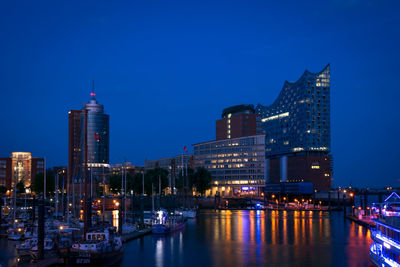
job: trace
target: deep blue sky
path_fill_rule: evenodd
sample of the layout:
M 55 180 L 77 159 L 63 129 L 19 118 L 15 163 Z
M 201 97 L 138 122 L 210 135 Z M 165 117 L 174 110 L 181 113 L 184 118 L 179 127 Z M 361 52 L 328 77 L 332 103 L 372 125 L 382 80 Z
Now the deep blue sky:
M 315 73 L 331 62 L 331 105 L 332 153 L 334 157 L 334 185 L 379 186 L 398 186 L 400 182 L 399 162 L 400 156 L 399 84 L 400 32 L 399 1 L 346 0 L 326 1 L 147 1 L 27 1 L 0 1 L 0 156 L 7 156 L 13 151 L 31 151 L 34 156 L 46 157 L 50 166 L 67 164 L 68 123 L 67 118 L 68 110 L 81 108 L 89 98 L 92 76 L 96 80 L 97 98 L 110 116 L 110 163 L 122 162 L 124 157 L 135 164 L 143 165 L 144 160 L 181 154 L 183 146 L 215 139 L 215 120 L 220 117 L 222 109 L 231 105 L 248 103 L 269 105 L 276 98 L 285 80 L 296 81 L 306 69 Z

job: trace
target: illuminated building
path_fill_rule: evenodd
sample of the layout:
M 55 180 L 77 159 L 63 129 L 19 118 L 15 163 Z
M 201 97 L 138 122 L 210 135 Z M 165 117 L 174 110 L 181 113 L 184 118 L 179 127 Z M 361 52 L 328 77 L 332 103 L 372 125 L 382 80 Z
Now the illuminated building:
M 218 191 L 223 196 L 230 196 L 250 194 L 256 195 L 260 195 L 263 187 L 265 186 L 265 135 L 256 135 L 250 136 L 212 141 L 194 144 L 194 167 L 204 167 L 212 174 L 212 188 L 208 195 L 214 195 Z
M 92 163 L 109 164 L 109 115 L 104 113 L 104 109 L 103 105 L 99 104 L 95 98 L 94 92 L 91 92 L 91 101 L 85 104 L 82 111 L 87 110 L 88 112 L 87 126 L 88 154 L 88 163 Z M 81 122 L 81 129 L 84 129 L 84 116 L 82 113 Z M 81 144 L 85 143 L 84 142 L 84 133 L 85 132 L 81 131 Z M 84 149 L 81 149 L 81 159 L 83 159 Z
M 96 181 L 102 182 L 102 173 L 109 170 L 109 115 L 104 113 L 104 106 L 98 103 L 95 97 L 94 88 L 90 95 L 91 95 L 91 100 L 83 106 L 82 110 L 71 110 L 69 113 L 69 145 L 68 180 L 73 182 L 71 184 L 79 184 L 83 183 L 84 146 L 85 130 L 85 117 L 87 111 L 87 159 L 89 170 L 94 173 L 87 173 Z M 78 190 L 76 187 L 74 190 Z
M 312 182 L 316 190 L 329 190 L 332 182 L 332 168 L 330 152 L 330 66 L 328 65 L 321 71 L 315 74 L 306 70 L 297 82 L 285 82 L 277 99 L 269 106 L 257 105 L 255 112 L 261 116 L 262 129 L 265 135 L 266 177 L 268 183 L 293 182 Z
M 78 177 L 81 173 L 82 169 L 81 162 L 81 116 L 82 110 L 70 110 L 69 113 L 69 134 L 68 169 L 68 179 L 72 181 L 72 177 Z
M 122 164 L 119 164 L 111 165 L 111 173 L 114 175 L 121 175 L 123 171 L 123 167 L 125 166 L 125 169 L 128 175 L 132 175 L 132 176 L 138 173 L 143 173 L 144 169 L 143 166 L 140 166 L 132 165 L 131 162 L 126 162 Z
M 23 181 L 25 187 L 30 187 L 34 181 L 36 174 L 44 172 L 44 159 L 32 157 L 31 152 L 12 152 L 10 157 L 4 158 L 0 158 L 0 186 L 5 186 L 9 190 L 14 189 L 14 184 Z
M 380 267 L 393 266 L 400 267 L 400 198 L 394 191 L 385 201 L 384 203 L 379 205 L 381 215 L 375 220 L 377 228 L 372 230 L 372 238 L 374 242 L 370 247 L 370 259 L 375 265 Z
M 255 114 L 255 110 L 253 105 L 237 105 L 224 109 L 222 113 L 222 119 L 216 121 L 216 140 L 221 140 L 261 134 L 260 115 Z

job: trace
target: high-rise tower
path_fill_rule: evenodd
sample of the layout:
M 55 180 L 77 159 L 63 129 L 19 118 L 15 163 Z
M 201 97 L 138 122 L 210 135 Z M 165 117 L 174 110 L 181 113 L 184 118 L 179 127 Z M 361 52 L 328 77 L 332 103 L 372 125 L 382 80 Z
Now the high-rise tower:
M 94 89 L 91 94 L 91 100 L 87 103 L 85 103 L 82 111 L 81 128 L 82 130 L 84 126 L 83 121 L 84 111 L 87 110 L 88 114 L 87 130 L 88 144 L 88 163 L 92 163 L 107 164 L 109 163 L 109 115 L 104 113 L 104 106 L 98 103 L 95 97 Z M 81 134 L 81 144 L 83 144 L 84 138 L 84 134 Z M 83 148 L 80 155 L 83 160 Z
M 85 123 L 85 116 L 87 116 L 87 143 L 88 167 L 91 172 L 89 177 L 93 177 L 93 181 L 90 182 L 91 185 L 95 184 L 98 177 L 103 171 L 105 167 L 109 168 L 109 115 L 104 113 L 104 106 L 98 103 L 95 97 L 94 86 L 91 95 L 91 100 L 85 104 L 81 110 L 73 110 L 69 111 L 69 149 L 68 172 L 68 180 L 71 186 L 70 193 L 76 195 L 81 193 L 83 180 L 84 155 Z

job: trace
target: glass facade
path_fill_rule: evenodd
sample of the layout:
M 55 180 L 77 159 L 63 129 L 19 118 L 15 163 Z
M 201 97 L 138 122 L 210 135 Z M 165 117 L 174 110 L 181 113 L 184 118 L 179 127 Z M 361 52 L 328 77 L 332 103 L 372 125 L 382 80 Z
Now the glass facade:
M 273 104 L 269 106 L 257 105 L 256 112 L 261 115 L 261 122 L 264 133 L 266 137 L 266 157 L 270 156 L 295 152 L 308 151 L 330 153 L 330 68 L 329 63 L 323 70 L 317 73 L 312 73 L 306 70 L 297 82 L 290 82 L 286 81 L 278 97 Z
M 85 104 L 84 109 L 88 110 L 87 130 L 88 154 L 88 163 L 109 163 L 109 115 L 103 113 L 103 105 L 98 104 L 94 97 L 93 97 L 91 101 Z M 81 160 L 83 164 L 84 158 L 84 136 L 85 122 L 84 118 L 85 114 L 82 111 L 81 120 L 81 147 Z
M 253 136 L 213 141 L 193 145 L 194 149 L 194 167 L 204 167 L 212 174 L 213 184 L 213 194 L 218 190 L 224 195 L 229 195 L 240 194 L 244 192 L 255 191 L 254 194 L 259 194 L 260 187 L 265 185 L 265 158 L 264 154 L 265 148 L 265 135 L 256 135 Z

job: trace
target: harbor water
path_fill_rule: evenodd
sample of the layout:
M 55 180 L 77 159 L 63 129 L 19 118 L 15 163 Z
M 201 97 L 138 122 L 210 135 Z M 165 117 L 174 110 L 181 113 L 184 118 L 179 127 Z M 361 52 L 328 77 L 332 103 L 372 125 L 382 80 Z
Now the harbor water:
M 124 254 L 122 266 L 183 266 L 326 266 L 370 266 L 369 257 L 370 231 L 359 225 L 344 219 L 342 212 L 317 212 L 256 211 L 227 211 L 201 211 L 195 220 L 189 220 L 184 230 L 164 237 L 150 235 L 128 243 L 124 247 Z
M 295 266 L 371 266 L 369 259 L 370 231 L 365 228 L 345 219 L 342 212 L 280 211 L 254 211 L 204 210 L 199 212 L 196 219 L 190 219 L 183 230 L 164 236 L 148 235 L 124 244 L 124 255 L 120 266 L 126 267 L 131 266 L 190 266 Z M 15 242 L 0 239 L 0 266 L 15 266 L 16 261 Z

